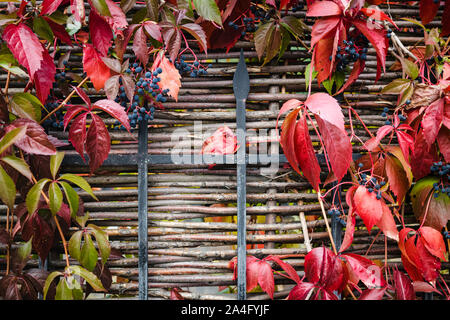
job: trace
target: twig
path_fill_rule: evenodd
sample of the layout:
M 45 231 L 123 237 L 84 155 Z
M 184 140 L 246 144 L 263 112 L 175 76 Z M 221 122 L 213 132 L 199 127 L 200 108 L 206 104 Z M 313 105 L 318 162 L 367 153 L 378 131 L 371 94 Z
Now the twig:
M 54 109 L 43 118 L 40 122 L 40 124 L 41 124 L 52 115 L 55 113 L 65 105 L 76 92 L 76 90 L 73 90 L 64 100 L 59 106 Z M 77 86 L 77 88 L 79 88 L 86 83 L 89 78 L 87 77 L 86 76 Z

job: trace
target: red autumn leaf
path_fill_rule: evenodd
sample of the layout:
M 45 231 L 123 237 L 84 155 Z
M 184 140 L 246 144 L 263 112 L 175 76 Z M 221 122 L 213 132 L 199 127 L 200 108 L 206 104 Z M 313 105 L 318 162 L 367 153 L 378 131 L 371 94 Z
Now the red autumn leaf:
M 432 163 L 438 160 L 434 144 L 429 146 L 425 140 L 423 129 L 420 129 L 415 138 L 413 151 L 411 155 L 411 160 L 410 162 L 412 171 L 415 179 L 418 180 L 429 174 Z
M 341 21 L 341 18 L 337 17 L 329 17 L 329 18 L 317 20 L 314 25 L 311 32 L 311 45 L 313 48 L 315 44 L 319 41 L 324 38 L 328 38 L 334 34 L 334 36 L 337 32 L 336 28 Z
M 64 127 L 64 129 L 65 131 L 70 121 L 81 112 L 84 111 L 89 111 L 83 106 L 73 106 L 69 108 L 68 109 L 64 115 L 63 121 Z
M 441 153 L 444 157 L 444 158 L 447 163 L 450 162 L 450 130 L 446 127 L 442 127 L 438 134 L 437 139 L 438 146 Z
M 395 221 L 391 212 L 389 208 L 384 202 L 384 201 L 380 199 L 379 201 L 381 202 L 382 206 L 382 214 L 380 219 L 377 223 L 377 225 L 387 237 L 392 239 L 398 241 L 398 230 Z
M 368 7 L 366 8 L 361 8 L 360 11 L 361 12 L 369 18 L 376 20 L 383 21 L 388 21 L 398 29 L 398 28 L 394 21 L 386 14 L 382 11 L 377 8 L 372 7 Z
M 444 99 L 442 98 L 437 100 L 428 106 L 425 111 L 422 120 L 421 124 L 423 128 L 424 137 L 426 142 L 430 145 L 435 142 L 443 121 L 444 117 Z
M 33 79 L 36 91 L 37 96 L 44 105 L 52 88 L 55 79 L 56 69 L 53 59 L 50 55 L 47 50 L 44 50 L 43 57 L 40 68 L 35 72 Z
M 284 120 L 282 124 L 281 129 L 280 143 L 283 149 L 284 154 L 292 168 L 298 173 L 301 174 L 300 172 L 299 165 L 296 154 L 295 133 L 296 135 L 296 123 L 298 114 L 300 111 L 300 109 L 296 109 L 288 114 Z M 303 148 L 303 145 L 299 146 Z
M 164 54 L 164 51 L 161 51 L 158 55 L 154 62 L 152 66 L 152 71 L 155 71 L 159 66 L 162 70 L 162 72 L 159 76 L 161 80 L 159 83 L 160 88 L 164 90 L 167 89 L 169 90 L 168 95 L 172 97 L 178 102 L 178 96 L 179 90 L 181 86 L 181 76 L 179 72 L 174 65 L 174 64 L 167 59 Z
M 289 293 L 287 300 L 305 300 L 309 298 L 312 294 L 312 290 L 313 291 L 315 287 L 313 283 L 305 282 L 301 282 L 292 288 L 292 289 Z
M 199 44 L 200 49 L 207 54 L 207 42 L 206 35 L 204 31 L 200 25 L 195 23 L 186 23 L 188 24 L 183 24 L 179 26 L 179 28 L 186 31 L 196 39 L 198 44 Z
M 441 295 L 443 294 L 430 284 L 426 282 L 422 281 L 413 281 L 412 284 L 415 292 L 426 292 L 430 293 L 433 292 Z
M 228 154 L 234 154 L 238 148 L 236 135 L 233 133 L 231 129 L 225 126 L 216 130 L 212 136 L 208 138 L 203 142 L 202 149 L 202 154 L 219 154 L 223 155 Z
M 431 253 L 430 252 L 425 245 L 425 241 L 419 232 L 417 232 L 410 228 L 403 228 L 399 234 L 399 248 L 402 253 L 402 261 L 406 271 L 413 281 L 435 281 L 438 275 L 440 268 L 440 262 L 439 258 Z M 409 236 L 411 232 L 413 235 Z
M 258 282 L 262 290 L 266 292 L 270 297 L 272 299 L 273 299 L 274 289 L 274 278 L 273 271 L 270 265 L 264 260 L 260 260 L 255 262 L 254 263 L 258 265 Z
M 440 1 L 435 2 L 434 0 L 421 0 L 420 3 L 420 17 L 423 24 L 425 25 L 429 23 L 433 20 L 437 13 L 440 3 Z
M 59 6 L 63 1 L 64 0 L 43 0 L 42 3 L 42 7 L 40 15 L 50 15 L 56 11 Z
M 267 261 L 272 261 L 278 264 L 286 273 L 290 278 L 298 284 L 299 282 L 300 284 L 300 279 L 297 273 L 293 267 L 288 263 L 285 262 L 278 257 L 276 256 L 267 256 L 267 257 L 263 259 Z
M 368 289 L 364 290 L 358 299 L 359 300 L 381 300 L 383 297 L 387 289 L 385 286 L 384 288 L 372 289 Z
M 143 65 L 147 65 L 149 58 L 149 53 L 148 51 L 149 49 L 147 45 L 147 38 L 144 32 L 144 31 L 143 27 L 138 27 L 134 35 L 134 38 L 132 47 L 135 54 L 137 58 L 141 61 Z
M 122 10 L 119 5 L 117 5 L 114 1 L 110 0 L 105 0 L 106 3 L 111 14 L 111 16 L 110 17 L 106 16 L 104 17 L 107 22 L 108 22 L 114 33 L 114 34 L 119 35 L 123 35 L 123 31 L 128 25 L 128 23 L 125 14 Z
M 356 219 L 354 214 L 348 214 L 347 216 L 346 225 L 346 229 L 345 231 L 343 240 L 340 248 L 340 252 L 342 252 L 349 248 L 353 241 L 353 238 L 355 229 Z
M 353 65 L 352 70 L 347 80 L 344 84 L 339 90 L 336 94 L 339 94 L 343 92 L 353 83 L 358 79 L 360 75 L 363 71 L 364 70 L 366 61 L 364 60 L 358 59 Z
M 85 19 L 85 13 L 84 0 L 70 0 L 70 6 L 72 13 L 77 21 L 81 22 L 83 23 Z
M 339 181 L 345 176 L 352 161 L 352 145 L 346 131 L 344 131 L 329 122 L 324 120 L 320 117 L 316 115 L 316 120 L 319 128 L 331 167 L 338 181 Z
M 445 258 L 446 248 L 442 233 L 433 228 L 425 226 L 422 226 L 419 230 L 421 236 L 423 240 L 424 245 L 429 252 L 436 257 L 440 259 L 445 261 L 447 259 Z
M 104 86 L 105 82 L 110 78 L 110 70 L 108 66 L 102 61 L 100 53 L 90 44 L 86 44 L 83 50 L 83 68 L 84 70 L 91 80 L 94 86 L 97 91 L 101 90 Z
M 95 10 L 91 10 L 89 17 L 89 31 L 94 48 L 103 56 L 107 56 L 109 48 L 111 47 L 111 42 L 113 35 L 110 27 L 108 23 L 98 14 L 97 14 Z
M 329 36 L 318 41 L 315 47 L 313 54 L 314 68 L 318 73 L 317 80 L 319 84 L 328 79 L 331 73 L 333 64 L 329 59 L 330 56 L 334 56 L 334 45 L 336 37 L 335 35 L 333 36 Z
M 255 257 L 249 255 L 246 259 L 246 287 L 247 291 L 250 291 L 257 287 L 258 283 L 259 271 L 259 266 L 258 261 L 261 261 Z M 236 258 L 235 271 L 237 271 L 237 260 Z
M 404 131 L 396 130 L 396 132 L 398 140 L 399 145 L 402 151 L 403 155 L 405 159 L 409 159 L 410 150 L 411 151 L 415 150 L 414 149 L 414 138 L 410 135 Z
M 332 1 L 319 1 L 312 3 L 312 5 L 308 5 L 306 15 L 309 17 L 321 17 L 328 16 L 341 15 L 342 11 L 338 4 Z
M 350 271 L 354 273 L 360 281 L 361 280 L 365 284 L 367 288 L 372 289 L 386 286 L 386 282 L 382 274 L 381 268 L 372 261 L 357 254 L 347 253 L 340 256 L 345 259 L 349 263 L 347 264 L 351 267 Z
M 376 81 L 378 80 L 381 74 L 381 70 L 385 71 L 385 66 L 386 58 L 389 46 L 389 40 L 386 36 L 386 30 L 382 26 L 375 22 L 368 23 L 368 22 L 364 20 L 354 19 L 352 22 L 357 29 L 359 29 L 370 42 L 376 51 L 377 57 L 377 70 Z
M 162 38 L 161 29 L 159 25 L 156 22 L 152 21 L 144 21 L 142 24 L 142 25 L 149 36 L 156 40 L 160 42 L 162 42 Z
M 329 292 L 336 291 L 342 291 L 347 281 L 342 261 L 329 249 L 324 247 L 318 247 L 313 249 L 306 255 L 304 265 L 305 271 L 305 275 L 309 282 L 314 283 L 316 287 L 320 287 Z
M 90 172 L 93 173 L 104 161 L 108 157 L 110 149 L 110 136 L 106 127 L 101 118 L 97 115 L 91 113 L 92 121 L 86 136 L 86 143 L 85 148 L 87 153 L 89 157 L 89 162 Z
M 305 177 L 310 183 L 315 190 L 319 190 L 320 178 L 320 172 L 321 170 L 316 156 L 314 150 L 309 133 L 308 127 L 306 119 L 306 113 L 303 113 L 302 118 L 296 123 L 294 135 L 293 140 L 296 163 L 299 165 Z
M 56 153 L 56 149 L 54 145 L 50 142 L 47 135 L 42 127 L 38 123 L 33 120 L 24 118 L 18 118 L 6 127 L 5 131 L 8 132 L 16 128 L 21 127 L 26 127 L 25 135 L 23 136 L 14 143 L 17 147 L 28 153 L 32 154 L 43 155 L 53 155 Z
M 303 105 L 303 102 L 300 101 L 296 99 L 291 99 L 287 101 L 283 104 L 283 105 L 279 112 L 277 119 L 276 126 L 277 131 L 278 129 L 278 122 L 281 115 L 288 111 Z
M 357 213 L 362 219 L 369 232 L 370 232 L 373 226 L 378 223 L 382 216 L 383 212 L 382 200 L 376 199 L 375 193 L 369 191 L 363 186 L 359 186 L 355 192 L 353 200 L 354 201 L 355 209 Z
M 44 56 L 44 49 L 38 38 L 30 28 L 21 22 L 19 25 L 10 24 L 5 27 L 1 38 L 7 43 L 8 47 L 18 62 L 26 68 L 31 78 L 33 79 L 36 72 L 40 69 Z
M 341 108 L 337 100 L 328 94 L 326 93 L 316 93 L 309 96 L 304 103 L 308 109 L 313 113 L 318 116 L 322 119 L 332 124 L 338 128 L 345 132 L 344 120 L 344 116 Z
M 23 239 L 24 241 L 28 241 L 32 238 L 32 246 L 37 253 L 43 262 L 46 260 L 51 248 L 53 245 L 55 225 L 43 217 L 37 211 L 29 215 L 24 222 L 21 230 Z M 40 208 L 44 209 L 44 205 L 40 204 Z
M 417 252 L 417 256 L 416 265 L 422 274 L 423 278 L 427 281 L 431 281 L 431 282 L 435 281 L 438 276 L 441 265 L 440 260 L 426 248 L 424 238 L 419 236 L 415 245 Z
M 89 97 L 84 90 L 80 87 L 76 87 L 72 86 L 73 90 L 75 90 L 75 91 L 80 98 L 85 102 L 89 110 L 90 108 L 91 110 L 91 101 Z
M 416 296 L 415 295 L 414 288 L 411 281 L 408 277 L 407 275 L 400 271 L 396 270 L 394 270 L 394 279 L 396 298 L 398 300 L 415 300 Z
M 385 155 L 385 168 L 389 183 L 389 187 L 397 198 L 399 205 L 402 203 L 404 198 L 405 198 L 406 194 L 410 187 L 410 184 L 408 179 L 407 174 L 399 160 L 393 156 Z
M 55 37 L 62 41 L 63 42 L 71 46 L 72 46 L 72 41 L 70 36 L 65 29 L 64 26 L 57 23 L 52 20 L 48 17 L 42 17 L 46 20 L 50 27 Z
M 117 120 L 129 131 L 131 130 L 131 126 L 130 125 L 128 116 L 125 110 L 121 105 L 116 102 L 112 100 L 104 99 L 95 102 L 92 106 L 91 110 L 98 109 L 102 110 L 106 112 Z
M 75 149 L 80 155 L 85 162 L 84 150 L 85 152 L 86 134 L 86 123 L 87 113 L 84 113 L 75 118 L 71 125 L 69 130 L 68 139 Z

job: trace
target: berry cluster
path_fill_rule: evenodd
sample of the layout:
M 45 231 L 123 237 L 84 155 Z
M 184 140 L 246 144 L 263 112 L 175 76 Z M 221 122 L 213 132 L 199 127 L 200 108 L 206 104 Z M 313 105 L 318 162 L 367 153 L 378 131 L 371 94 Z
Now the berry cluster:
M 61 110 L 58 110 L 50 116 L 50 117 L 43 121 L 42 125 L 46 131 L 51 130 L 62 129 L 63 127 L 63 118 L 64 116 Z M 45 110 L 42 115 L 43 117 L 50 113 L 51 112 L 60 105 L 59 104 L 52 96 L 49 96 L 44 106 Z
M 432 172 L 436 175 L 440 176 L 441 177 L 447 176 L 448 177 L 450 173 L 450 164 L 446 163 L 444 163 L 441 161 L 440 161 L 432 164 L 432 165 L 430 168 L 431 172 Z
M 337 49 L 336 60 L 336 71 L 344 71 L 347 66 L 351 63 L 360 60 L 367 60 L 368 42 L 366 37 L 361 34 L 354 38 L 349 37 L 349 40 L 343 40 L 343 46 L 339 46 Z M 334 58 L 331 55 L 329 58 L 331 60 Z
M 333 208 L 329 210 L 328 209 L 328 214 L 336 219 L 341 225 L 345 227 L 346 225 L 346 221 L 345 221 L 340 217 L 341 213 L 338 209 L 334 208 Z
M 207 69 L 211 67 L 212 65 L 210 64 L 207 66 L 202 65 L 198 60 L 196 60 L 191 63 L 189 63 L 186 61 L 184 56 L 180 56 L 179 61 L 175 61 L 175 66 L 178 70 L 180 74 L 189 74 L 190 77 L 195 78 L 202 75 L 206 75 L 207 73 Z
M 450 186 L 448 183 L 444 184 L 445 183 L 439 183 L 437 182 L 433 184 L 433 188 L 434 192 L 433 196 L 436 198 L 442 193 L 443 194 L 447 194 L 447 196 L 450 196 Z
M 134 95 L 131 102 L 127 97 L 126 90 L 120 78 L 119 82 L 120 86 L 118 95 L 115 99 L 115 101 L 123 106 L 127 111 L 131 127 L 135 128 L 138 123 L 143 120 L 148 121 L 154 119 L 154 115 L 155 107 L 162 108 L 162 103 L 167 102 L 167 97 L 168 89 L 161 89 L 158 83 L 161 81 L 159 75 L 163 72 L 161 68 L 157 68 L 154 72 L 146 71 L 137 63 L 133 63 L 132 66 L 125 71 L 136 80 L 135 85 Z M 126 129 L 117 121 L 113 124 L 113 129 Z
M 381 188 L 387 183 L 384 181 L 379 181 L 374 177 L 370 177 L 370 179 L 366 173 L 361 173 L 360 176 L 361 180 L 360 178 L 359 184 L 365 186 L 368 192 L 370 193 L 375 192 L 376 194 L 376 199 L 380 200 L 382 197 L 382 193 Z M 363 167 L 363 163 L 359 163 L 358 165 L 360 169 L 361 168 Z
M 302 3 L 298 3 L 298 4 L 292 7 L 292 11 L 295 12 L 303 10 L 304 6 L 304 4 Z

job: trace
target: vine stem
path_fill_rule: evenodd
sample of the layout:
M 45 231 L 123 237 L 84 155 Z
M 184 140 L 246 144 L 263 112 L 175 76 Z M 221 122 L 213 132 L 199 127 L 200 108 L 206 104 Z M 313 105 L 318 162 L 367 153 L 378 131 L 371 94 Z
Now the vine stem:
M 40 124 L 41 124 L 52 115 L 55 113 L 65 105 L 76 92 L 76 90 L 73 90 L 64 100 L 58 107 L 54 109 L 49 113 L 42 119 L 41 118 Z M 77 86 L 77 88 L 79 88 L 85 84 L 89 78 L 90 77 L 85 77 Z
M 331 243 L 333 250 L 333 251 L 336 255 L 338 254 L 333 238 L 326 213 L 323 202 L 322 197 L 320 190 L 317 193 L 318 199 L 321 209 L 325 223 L 327 230 Z

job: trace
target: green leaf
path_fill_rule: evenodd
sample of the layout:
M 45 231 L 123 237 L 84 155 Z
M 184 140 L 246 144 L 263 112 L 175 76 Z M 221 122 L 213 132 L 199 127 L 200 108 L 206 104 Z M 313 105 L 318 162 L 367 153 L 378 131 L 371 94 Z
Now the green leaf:
M 56 176 L 60 167 L 62 161 L 64 157 L 64 152 L 56 152 L 56 154 L 51 156 L 50 157 L 50 168 L 53 179 L 56 179 Z
M 63 196 L 58 184 L 59 183 L 54 181 L 50 183 L 49 188 L 48 195 L 49 193 L 49 206 L 51 211 L 53 215 L 55 215 L 60 211 L 62 203 Z
M 72 291 L 67 284 L 65 278 L 61 278 L 56 288 L 55 300 L 73 300 L 73 296 Z
M 80 261 L 81 253 L 81 239 L 83 234 L 82 231 L 76 231 L 71 237 L 68 243 L 68 247 L 69 253 L 72 257 L 78 261 Z
M 71 211 L 71 216 L 74 217 L 76 216 L 79 208 L 79 197 L 75 190 L 66 182 L 64 181 L 59 181 L 59 183 L 63 189 L 68 203 Z
M 41 195 L 41 192 L 45 186 L 50 180 L 46 178 L 42 178 L 44 179 L 39 180 L 29 191 L 26 197 L 26 204 L 29 215 L 33 214 L 36 210 L 38 206 Z
M 20 173 L 31 181 L 33 175 L 27 163 L 23 160 L 15 156 L 10 155 L 12 156 L 6 156 L 0 159 L 2 161 L 6 163 L 10 166 L 12 167 Z
M 45 284 L 43 290 L 43 297 L 45 301 L 46 297 L 49 288 L 51 284 L 54 280 L 56 277 L 64 275 L 63 274 L 63 273 L 59 271 L 54 271 L 48 276 L 45 282 Z
M 1 166 L 0 167 L 0 200 L 12 210 L 13 209 L 16 196 L 16 187 L 14 182 L 11 178 Z
M 335 80 L 336 90 L 337 91 L 341 88 L 345 81 L 345 73 L 341 71 L 338 71 L 334 73 Z
M 222 26 L 222 20 L 219 8 L 214 0 L 193 0 L 195 8 L 198 14 L 205 19 L 214 22 L 220 26 Z
M 282 38 L 281 46 L 279 52 L 278 59 L 280 59 L 281 58 L 288 47 L 291 40 L 291 37 L 289 33 L 286 28 L 281 27 L 280 29 L 281 33 L 281 40 Z
M 403 69 L 409 77 L 413 80 L 414 80 L 418 77 L 419 73 L 419 70 L 416 64 L 412 61 L 408 59 L 402 59 L 401 61 L 403 68 Z
M 17 61 L 11 53 L 7 53 L 5 54 L 1 54 L 0 57 L 0 67 L 4 68 L 5 70 L 9 71 L 14 74 L 24 78 L 28 77 L 28 75 L 25 71 L 20 68 L 18 63 Z
M 81 250 L 80 261 L 81 265 L 90 271 L 93 271 L 98 260 L 98 253 L 95 247 L 91 237 L 88 233 L 84 233 L 84 242 L 82 245 Z
M 0 154 L 1 154 L 9 147 L 24 136 L 26 132 L 26 126 L 22 126 L 14 129 L 6 133 L 0 140 Z
M 307 65 L 305 71 L 305 80 L 306 90 L 308 90 L 309 85 L 310 81 L 312 82 L 316 77 L 318 73 L 318 72 L 313 69 L 312 74 L 312 79 L 310 79 L 311 63 Z
M 332 95 L 332 88 L 335 80 L 334 73 L 332 77 L 330 78 L 332 79 L 327 79 L 323 81 L 322 80 L 322 84 L 329 94 Z
M 293 16 L 286 16 L 281 19 L 280 24 L 288 30 L 294 37 L 298 38 L 302 36 L 306 27 L 304 23 L 299 19 Z
M 96 239 L 97 243 L 100 253 L 102 261 L 102 264 L 106 262 L 109 256 L 111 251 L 111 247 L 109 242 L 107 233 L 99 227 L 95 225 L 91 224 L 90 224 L 86 227 L 90 228 L 92 233 Z
M 92 0 L 91 2 L 93 5 L 101 15 L 110 17 L 111 15 L 109 8 L 105 0 Z
M 265 51 L 266 51 L 267 43 L 266 39 L 269 38 L 273 30 L 274 26 L 273 22 L 271 22 L 264 24 L 260 25 L 254 34 L 254 42 L 256 51 L 259 59 L 261 60 L 262 57 Z
M 282 36 L 280 28 L 280 26 L 274 24 L 274 27 L 273 27 L 269 37 L 266 38 L 266 56 L 263 65 L 267 63 L 273 59 L 280 51 L 282 43 Z
M 439 231 L 446 226 L 450 217 L 450 198 L 447 194 L 440 191 L 434 191 L 434 184 L 441 184 L 441 178 L 429 176 L 418 180 L 410 191 L 411 202 L 414 215 L 420 222 L 425 218 L 424 225 L 434 228 Z M 435 197 L 435 192 L 439 195 Z
M 40 17 L 35 17 L 33 20 L 33 30 L 37 35 L 43 39 L 48 41 L 49 42 L 53 42 L 54 38 L 54 35 L 52 30 L 50 26 L 46 20 L 44 18 Z
M 384 87 L 381 91 L 381 93 L 386 94 L 399 94 L 411 84 L 411 80 L 407 79 L 396 79 Z
M 27 92 L 23 93 L 17 93 L 12 97 L 11 104 L 12 110 L 18 117 L 25 118 L 33 120 L 37 122 L 41 121 L 41 109 L 43 106 L 41 102 L 33 95 Z
M 70 272 L 74 274 L 78 275 L 87 281 L 95 291 L 106 291 L 101 282 L 97 277 L 96 275 L 80 266 L 75 266 L 73 265 L 69 267 Z
M 399 106 L 400 106 L 406 103 L 406 101 L 410 99 L 412 96 L 414 92 L 414 86 L 411 82 L 407 88 L 401 93 L 401 98 L 399 102 Z
M 23 264 L 24 263 L 29 259 L 32 249 L 32 238 L 30 238 L 28 242 L 26 242 L 18 247 L 17 252 L 17 256 Z
M 90 186 L 87 181 L 83 178 L 74 174 L 67 173 L 60 176 L 59 180 L 66 180 L 76 185 L 85 191 L 94 198 L 94 199 L 98 201 L 98 199 L 94 194 Z

